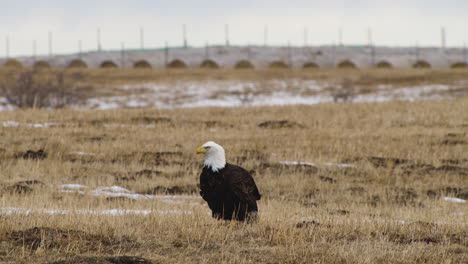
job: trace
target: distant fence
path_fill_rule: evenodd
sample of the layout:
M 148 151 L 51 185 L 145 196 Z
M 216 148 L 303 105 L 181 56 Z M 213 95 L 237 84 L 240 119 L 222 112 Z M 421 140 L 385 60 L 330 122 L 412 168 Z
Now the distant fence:
M 115 69 L 129 68 L 138 69 L 155 69 L 159 68 L 186 69 L 190 68 L 211 69 L 304 69 L 310 70 L 331 68 L 346 69 L 351 70 L 369 68 L 384 69 L 407 68 L 428 69 L 433 68 L 464 69 L 468 68 L 468 57 L 465 49 L 452 49 L 442 50 L 438 48 L 388 48 L 384 47 L 380 48 L 364 46 L 348 47 L 326 46 L 316 47 L 238 47 L 207 46 L 203 48 L 169 48 L 150 50 L 129 50 L 92 52 L 57 56 L 27 57 L 0 59 L 0 68 L 29 68 L 40 69 L 57 68 L 80 69 L 92 68 Z

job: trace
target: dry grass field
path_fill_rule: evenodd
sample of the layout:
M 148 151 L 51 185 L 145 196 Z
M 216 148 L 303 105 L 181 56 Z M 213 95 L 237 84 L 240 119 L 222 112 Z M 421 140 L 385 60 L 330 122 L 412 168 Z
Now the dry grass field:
M 353 103 L 264 107 L 204 108 L 162 110 L 145 108 L 98 111 L 92 110 L 19 110 L 0 113 L 0 127 L 0 263 L 127 263 L 468 263 L 468 242 L 467 203 L 453 198 L 468 200 L 468 97 L 450 100 L 374 103 Z M 212 220 L 208 208 L 199 196 L 197 182 L 204 157 L 195 155 L 195 148 L 212 139 L 226 148 L 228 162 L 240 165 L 251 171 L 263 196 L 259 204 L 259 221 L 251 224 Z M 332 79 L 353 78 L 369 85 L 379 83 L 447 83 L 466 81 L 467 71 L 435 71 L 429 70 L 399 71 L 280 71 L 188 71 L 135 71 L 112 71 L 83 71 L 96 87 L 132 82 L 208 78 L 289 78 Z

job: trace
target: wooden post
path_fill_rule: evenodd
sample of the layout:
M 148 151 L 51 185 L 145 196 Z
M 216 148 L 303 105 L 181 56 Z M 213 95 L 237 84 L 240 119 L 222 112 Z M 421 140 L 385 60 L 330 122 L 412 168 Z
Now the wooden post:
M 78 42 L 78 56 L 81 60 L 82 56 L 82 42 L 80 39 Z
M 446 32 L 445 27 L 442 27 L 441 30 L 441 47 L 444 51 L 446 48 Z
M 268 46 L 267 45 L 268 37 L 268 27 L 266 24 L 264 27 L 264 47 Z
M 124 68 L 125 66 L 125 43 L 123 42 L 121 42 L 121 61 L 120 65 L 121 63 L 121 68 Z
M 205 45 L 205 59 L 206 61 L 209 57 L 209 53 L 208 48 L 209 50 L 208 46 L 208 42 L 206 42 Z
M 338 44 L 339 46 L 343 46 L 343 31 L 341 27 L 340 27 L 338 31 Z
M 33 62 L 36 62 L 37 50 L 37 44 L 36 40 L 33 40 L 33 48 L 32 46 L 33 50 Z
M 467 63 L 468 63 L 468 56 L 466 43 L 465 42 L 463 50 L 464 58 L 464 62 Z
M 187 25 L 183 24 L 183 46 L 186 50 L 188 46 L 187 35 L 187 31 L 186 26 Z
M 230 46 L 229 37 L 229 26 L 227 23 L 225 26 L 225 46 L 228 47 Z
M 49 57 L 52 57 L 53 53 L 52 48 L 52 33 L 50 30 L 48 33 L 48 39 L 49 53 Z
M 371 47 L 373 46 L 372 33 L 372 32 L 371 28 L 368 28 L 368 33 L 367 31 L 368 39 L 368 46 Z
M 419 46 L 418 42 L 416 42 L 415 51 L 415 56 L 417 62 L 419 59 Z
M 6 54 L 6 58 L 9 58 L 10 56 L 10 40 L 8 35 L 7 34 L 5 41 Z
M 307 47 L 308 43 L 308 29 L 306 26 L 304 29 L 304 37 L 303 35 L 304 43 L 304 48 Z
M 144 50 L 144 31 L 143 27 L 140 27 L 140 46 L 141 50 Z
M 287 56 L 288 60 L 287 63 L 290 68 L 291 66 L 292 60 L 291 55 L 292 57 L 291 50 L 291 46 L 290 41 L 288 41 L 287 52 Z
M 169 52 L 168 42 L 166 40 L 165 45 L 164 55 L 165 67 L 167 67 L 168 66 Z
M 97 30 L 97 51 L 100 51 L 98 52 L 102 51 L 101 40 L 101 31 L 99 27 Z

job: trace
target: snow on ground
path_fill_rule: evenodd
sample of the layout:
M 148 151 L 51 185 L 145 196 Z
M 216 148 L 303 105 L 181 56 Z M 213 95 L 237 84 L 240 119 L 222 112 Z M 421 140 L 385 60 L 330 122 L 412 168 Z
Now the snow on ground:
M 465 203 L 466 201 L 466 200 L 454 197 L 443 197 L 442 199 L 449 202 L 460 203 Z
M 87 156 L 93 156 L 97 155 L 95 153 L 79 152 L 70 152 L 68 153 L 72 155 Z
M 314 163 L 308 162 L 289 161 L 281 161 L 278 163 L 285 165 L 291 165 L 308 166 L 315 167 L 318 166 Z
M 335 102 L 335 99 L 346 99 L 340 96 L 340 85 L 332 85 L 325 83 L 320 83 L 314 80 L 288 79 L 274 79 L 276 80 L 254 81 L 222 80 L 198 81 L 179 81 L 168 83 L 150 83 L 134 85 L 126 85 L 115 87 L 109 87 L 109 93 L 103 94 L 114 94 L 110 96 L 101 96 L 90 98 L 83 105 L 71 106 L 80 109 L 109 109 L 146 107 L 165 108 L 221 107 L 260 106 L 302 104 L 306 105 Z M 433 84 L 408 87 L 394 87 L 390 85 L 379 85 L 369 91 L 360 91 L 357 86 L 345 101 L 358 103 L 367 102 L 407 101 L 426 100 L 435 100 L 455 97 L 450 94 L 451 90 L 466 87 L 461 84 L 448 85 Z M 3 121 L 3 127 L 17 127 L 22 126 L 34 128 L 43 128 L 67 125 L 59 123 L 29 123 L 21 124 L 15 121 Z M 14 108 L 10 106 L 1 108 L 0 111 Z M 125 126 L 121 124 L 107 124 L 107 126 Z M 155 125 L 141 125 L 150 127 Z
M 137 193 L 127 189 L 120 186 L 113 186 L 99 187 L 93 189 L 87 186 L 79 184 L 63 184 L 58 186 L 61 192 L 72 193 L 86 194 L 94 196 L 120 197 L 124 197 L 132 199 L 157 199 L 164 203 L 173 204 L 178 204 L 201 205 L 195 201 L 202 199 L 198 196 L 186 195 L 153 195 L 143 194 Z
M 60 126 L 64 126 L 64 124 L 60 123 L 46 122 L 48 123 L 28 123 L 22 124 L 16 121 L 13 121 L 9 120 L 7 121 L 3 121 L 2 124 L 3 127 L 11 127 L 13 128 L 23 126 L 31 128 L 47 128 Z
M 355 167 L 355 166 L 351 164 L 335 163 L 328 163 L 318 164 L 310 162 L 296 161 L 279 161 L 280 164 L 287 165 L 305 166 L 316 167 L 322 166 L 329 167 L 336 167 L 340 168 L 351 167 Z
M 90 98 L 85 105 L 86 108 L 97 109 L 131 108 L 138 107 L 175 108 L 210 107 L 266 106 L 270 105 L 311 104 L 330 103 L 335 101 L 336 90 L 330 89 L 330 85 L 319 83 L 313 80 L 301 80 L 294 79 L 290 80 L 250 81 L 216 81 L 194 82 L 177 82 L 169 84 L 160 83 L 160 84 L 151 83 L 136 85 L 126 85 L 116 89 L 126 95 L 119 95 L 104 97 Z M 348 98 L 350 102 L 369 102 L 408 101 L 437 99 L 450 98 L 448 91 L 458 87 L 454 86 L 433 84 L 410 87 L 397 88 L 387 85 L 380 85 L 375 90 L 362 94 L 358 92 Z
M 142 215 L 159 214 L 163 215 L 176 214 L 183 214 L 185 215 L 194 213 L 193 211 L 183 210 L 174 210 L 176 209 L 168 210 L 141 210 L 119 209 L 90 210 L 72 210 L 54 209 L 36 208 L 32 209 L 28 208 L 23 208 L 7 207 L 5 208 L 0 208 L 0 215 L 9 215 L 18 214 L 22 215 L 37 214 L 60 215 L 68 215 L 72 214 L 81 215 L 107 215 L 112 216 L 135 215 Z

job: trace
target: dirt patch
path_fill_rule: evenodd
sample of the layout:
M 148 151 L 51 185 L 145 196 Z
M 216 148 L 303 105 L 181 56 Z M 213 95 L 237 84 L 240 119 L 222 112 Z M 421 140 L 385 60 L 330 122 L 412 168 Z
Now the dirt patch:
M 365 157 L 363 158 L 356 158 L 346 159 L 342 162 L 346 163 L 360 161 L 364 160 L 372 164 L 376 168 L 390 168 L 392 169 L 398 167 L 402 169 L 404 174 L 410 174 L 414 173 L 425 174 L 437 172 L 452 173 L 463 175 L 468 175 L 468 168 L 450 165 L 444 165 L 436 167 L 436 166 L 429 164 L 422 163 L 412 160 L 396 158 L 378 157 Z M 461 164 L 466 162 L 466 160 L 445 160 L 445 163 Z
M 338 181 L 337 180 L 330 177 L 323 176 L 319 176 L 319 179 L 324 182 L 331 183 L 329 184 L 334 184 Z
M 182 156 L 182 152 L 144 152 L 139 154 L 136 153 L 132 155 L 139 155 L 140 157 L 139 161 L 142 163 L 151 163 L 157 165 L 161 165 L 166 166 L 172 164 L 180 164 L 174 161 L 170 162 L 166 159 L 173 159 Z
M 182 157 L 183 153 L 181 152 L 135 152 L 130 154 L 121 154 L 107 162 L 116 163 L 128 163 L 132 161 L 137 160 L 141 163 L 152 164 L 150 165 L 158 166 L 179 165 L 183 165 L 182 162 L 177 161 L 173 160 Z
M 350 214 L 350 211 L 346 210 L 336 209 L 328 209 L 327 212 L 331 215 L 346 215 Z
M 6 234 L 6 239 L 19 247 L 23 247 L 30 251 L 34 251 L 39 248 L 46 249 L 56 249 L 67 248 L 71 246 L 79 248 L 84 252 L 90 250 L 92 251 L 97 250 L 103 246 L 120 246 L 125 243 L 132 243 L 132 241 L 127 238 L 115 239 L 87 233 L 79 230 L 69 230 L 57 228 L 43 227 L 35 227 L 29 229 L 18 231 L 14 231 Z
M 392 167 L 405 164 L 412 164 L 416 162 L 410 160 L 397 158 L 377 157 L 368 157 L 364 159 L 371 163 L 374 167 L 379 168 L 385 168 Z
M 141 193 L 142 194 L 148 194 L 152 195 L 157 194 L 167 194 L 171 195 L 182 194 L 190 194 L 197 193 L 199 192 L 199 188 L 197 186 L 193 185 L 185 185 L 181 186 L 157 186 Z
M 107 141 L 113 141 L 117 139 L 115 137 L 111 137 L 107 135 L 101 135 L 103 136 L 98 136 L 90 137 L 80 138 L 79 141 L 82 142 L 97 142 L 109 140 Z
M 232 128 L 235 127 L 231 124 L 228 124 L 223 122 L 217 121 L 204 121 L 203 124 L 208 128 Z
M 275 170 L 276 173 L 279 173 L 287 171 L 288 172 L 299 172 L 299 171 L 310 174 L 314 174 L 318 172 L 319 170 L 317 167 L 309 165 L 303 164 L 291 164 L 271 163 L 262 163 L 255 169 L 266 170 Z
M 16 154 L 15 153 L 15 158 L 18 159 L 22 159 L 41 160 L 45 159 L 48 155 L 43 149 L 40 149 L 36 151 L 30 150 L 25 151 L 27 152 L 20 152 Z
M 345 190 L 348 191 L 352 194 L 351 195 L 363 196 L 361 195 L 363 195 L 368 191 L 363 187 L 357 186 L 359 187 L 351 187 Z
M 135 202 L 135 199 L 130 198 L 121 196 L 113 196 L 109 197 L 106 197 L 106 201 L 111 202 Z
M 272 120 L 270 121 L 266 121 L 258 124 L 257 126 L 261 128 L 277 129 L 282 128 L 305 128 L 305 126 L 294 121 L 284 120 Z
M 451 196 L 462 199 L 467 200 L 468 200 L 468 187 L 445 187 L 434 190 L 431 189 L 426 191 L 426 195 L 431 198 L 439 198 L 442 196 Z
M 425 207 L 422 203 L 417 200 L 418 196 L 417 192 L 412 188 L 388 188 L 390 189 L 386 189 L 386 201 L 391 204 L 396 204 L 400 206 Z
M 33 190 L 32 186 L 36 185 L 40 186 L 44 186 L 44 183 L 40 182 L 42 181 L 34 180 L 28 180 L 26 181 L 21 181 L 14 184 L 10 186 L 4 188 L 3 191 L 7 193 L 14 194 L 28 194 L 32 192 Z
M 157 170 L 156 170 L 145 169 L 140 171 L 134 172 L 132 172 L 131 175 L 134 175 L 140 177 L 152 178 L 154 176 L 158 176 L 162 174 L 162 172 Z
M 457 145 L 468 144 L 468 142 L 466 139 L 466 134 L 456 133 L 448 133 L 439 143 L 439 144 L 444 145 Z
M 122 173 L 118 173 L 114 174 L 114 179 L 117 181 L 135 181 L 140 178 L 144 177 L 150 179 L 151 179 L 155 176 L 158 176 L 162 174 L 162 172 L 157 170 L 144 169 L 144 170 L 134 172 Z
M 127 176 L 118 175 L 114 176 L 114 179 L 117 181 L 136 181 L 136 177 L 132 176 Z
M 434 244 L 449 243 L 458 244 L 464 246 L 468 246 L 468 232 L 454 233 L 440 233 L 436 224 L 422 222 L 418 222 L 412 223 L 402 228 L 393 232 L 383 232 L 382 235 L 386 236 L 389 241 L 400 244 L 424 243 L 429 244 Z
M 241 156 L 234 157 L 233 161 L 237 164 L 246 163 L 244 162 L 252 160 L 257 161 L 264 162 L 268 159 L 268 155 L 259 151 L 255 150 L 242 150 L 241 155 Z
M 150 264 L 154 263 L 150 261 L 141 257 L 129 256 L 113 256 L 111 257 L 75 257 L 70 259 L 52 262 L 48 263 L 49 264 Z
M 322 225 L 314 220 L 310 220 L 312 221 L 303 221 L 296 224 L 296 228 L 314 228 Z
M 404 171 L 405 174 L 410 174 L 414 173 L 423 174 L 435 173 L 439 172 L 444 173 L 450 173 L 460 175 L 468 175 L 468 168 L 450 165 L 444 165 L 437 167 L 434 166 L 429 164 L 414 164 L 416 165 L 403 166 L 401 167 Z
M 445 165 L 461 165 L 467 163 L 468 163 L 468 159 L 458 159 L 460 160 L 454 159 L 442 159 L 441 162 L 442 163 Z
M 172 119 L 165 117 L 153 117 L 144 116 L 140 117 L 135 117 L 131 119 L 131 121 L 137 123 L 156 124 L 172 124 Z
M 93 126 L 101 126 L 105 124 L 111 123 L 115 123 L 116 122 L 115 119 L 107 118 L 103 118 L 101 119 L 94 119 L 89 121 L 88 123 L 92 125 Z M 83 125 L 84 127 L 84 124 L 80 124 Z

